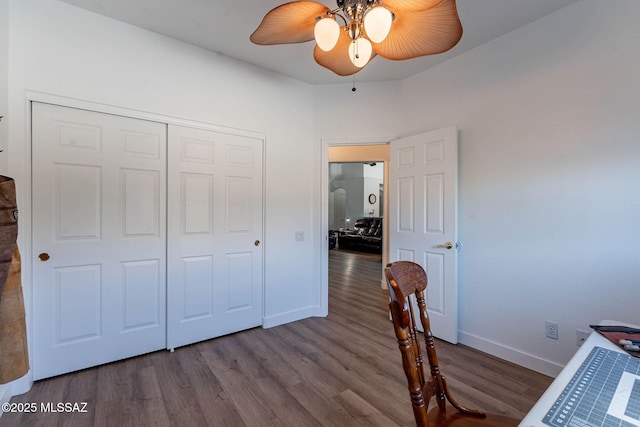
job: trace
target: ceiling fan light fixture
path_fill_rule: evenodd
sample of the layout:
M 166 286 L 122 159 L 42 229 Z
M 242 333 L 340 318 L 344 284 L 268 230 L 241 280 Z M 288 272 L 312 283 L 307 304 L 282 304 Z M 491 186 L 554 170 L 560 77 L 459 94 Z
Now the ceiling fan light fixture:
M 342 77 L 360 72 L 376 55 L 391 60 L 403 60 L 446 52 L 455 46 L 462 37 L 463 30 L 457 11 L 456 0 L 336 0 L 337 8 L 333 10 L 323 4 L 313 0 L 291 0 L 270 10 L 250 37 L 251 42 L 261 45 L 300 43 L 316 40 L 312 56 L 318 64 Z M 338 17 L 344 22 L 338 25 Z
M 368 38 L 374 43 L 380 43 L 385 40 L 390 31 L 392 23 L 394 17 L 393 13 L 384 7 L 380 5 L 372 8 L 364 15 L 364 27 Z
M 327 16 L 319 19 L 316 23 L 314 29 L 314 36 L 318 47 L 324 51 L 330 51 L 336 46 L 340 33 L 340 27 L 336 20 L 332 17 Z
M 363 37 L 359 37 L 351 42 L 348 49 L 349 57 L 351 61 L 356 67 L 361 68 L 368 64 L 372 56 L 373 51 L 371 42 L 367 39 Z

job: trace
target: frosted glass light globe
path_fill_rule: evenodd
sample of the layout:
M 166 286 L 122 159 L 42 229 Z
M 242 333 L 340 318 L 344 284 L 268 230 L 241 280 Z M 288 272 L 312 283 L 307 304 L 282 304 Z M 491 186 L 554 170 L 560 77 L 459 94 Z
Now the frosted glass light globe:
M 364 25 L 367 36 L 373 43 L 380 43 L 386 38 L 390 30 L 393 18 L 393 14 L 385 8 L 381 6 L 377 6 L 368 11 L 364 17 Z
M 326 17 L 317 21 L 317 22 L 314 28 L 314 36 L 318 47 L 324 51 L 331 51 L 335 46 L 339 38 L 340 28 L 338 23 L 332 18 Z
M 361 68 L 365 66 L 370 60 L 372 55 L 372 47 L 371 42 L 367 39 L 363 37 L 358 38 L 350 43 L 348 51 L 350 60 L 356 67 Z

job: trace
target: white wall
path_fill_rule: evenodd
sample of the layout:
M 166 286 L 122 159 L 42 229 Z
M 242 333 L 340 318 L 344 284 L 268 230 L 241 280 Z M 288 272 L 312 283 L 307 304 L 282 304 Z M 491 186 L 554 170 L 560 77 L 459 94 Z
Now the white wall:
M 363 216 L 382 216 L 380 208 L 380 191 L 384 178 L 384 163 L 376 163 L 374 166 L 364 165 L 364 183 L 363 206 Z M 369 202 L 369 197 L 372 193 L 376 199 L 373 204 Z M 373 211 L 373 215 L 369 214 Z
M 403 82 L 399 99 L 392 102 L 353 98 L 342 107 L 351 111 L 400 109 L 401 124 L 391 120 L 381 124 L 379 117 L 336 130 L 353 136 L 373 132 L 408 135 L 455 124 L 460 132 L 459 163 L 459 237 L 464 245 L 459 257 L 460 341 L 542 372 L 556 374 L 576 350 L 576 328 L 588 330 L 588 324 L 611 318 L 640 325 L 640 139 L 639 25 L 640 2 L 629 0 L 610 2 L 584 0 Z M 349 100 L 348 85 L 317 89 L 316 124 L 319 136 L 336 135 L 326 124 L 335 120 L 333 94 L 322 96 L 332 90 Z M 560 339 L 556 341 L 544 337 L 544 320 L 558 321 Z
M 0 150 L 6 150 L 8 135 L 8 118 L 6 118 L 8 109 L 8 61 L 2 60 L 0 63 L 0 116 L 6 116 L 0 123 Z M 0 59 L 8 58 L 9 46 L 9 0 L 0 0 Z M 0 154 L 0 174 L 6 174 L 7 166 L 7 154 Z
M 316 308 L 319 271 L 313 271 L 317 250 L 313 244 L 313 210 L 317 203 L 312 188 L 320 154 L 313 136 L 313 88 L 307 84 L 96 15 L 54 0 L 10 0 L 9 109 L 11 119 L 8 172 L 16 179 L 21 212 L 19 244 L 23 249 L 23 274 L 29 329 L 31 288 L 29 268 L 32 258 L 29 248 L 30 205 L 29 180 L 30 172 L 26 91 L 50 94 L 257 132 L 266 134 L 265 297 L 265 321 L 268 326 L 311 315 Z M 295 242 L 295 231 L 303 231 L 308 238 L 302 242 Z
M 342 217 L 333 218 L 329 215 L 329 229 L 336 229 L 341 227 L 352 228 L 355 222 L 358 218 L 369 216 L 369 212 L 373 209 L 378 217 L 379 216 L 378 203 L 370 204 L 368 198 L 369 194 L 374 194 L 378 197 L 383 180 L 383 163 L 377 164 L 373 166 L 368 165 L 361 162 L 355 163 L 330 163 L 330 181 L 329 185 L 330 199 L 333 192 L 339 189 L 346 191 L 346 198 L 345 215 Z M 329 204 L 329 208 L 330 212 L 341 212 L 338 207 Z M 345 223 L 346 218 L 350 218 L 350 224 Z
M 9 44 L 9 0 L 0 0 L 0 58 L 8 58 Z M 8 106 L 8 65 L 7 61 L 0 61 L 0 116 L 7 116 Z M 6 148 L 8 137 L 8 119 L 4 118 L 0 123 L 0 150 L 5 150 L 0 156 L 0 174 L 7 175 L 7 167 L 8 163 L 7 158 Z M 0 404 L 7 402 L 11 395 L 10 385 L 6 384 L 4 385 L 0 384 Z

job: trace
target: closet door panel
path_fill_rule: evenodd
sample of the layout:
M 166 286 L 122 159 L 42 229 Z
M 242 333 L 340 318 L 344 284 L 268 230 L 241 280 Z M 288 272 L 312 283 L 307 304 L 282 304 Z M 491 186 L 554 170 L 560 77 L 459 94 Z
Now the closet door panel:
M 262 207 L 263 193 L 262 170 L 263 140 L 234 134 L 169 125 L 169 194 L 168 213 L 169 217 L 168 276 L 168 348 L 173 348 L 261 325 L 263 316 L 262 261 Z
M 34 102 L 32 106 L 32 142 L 33 164 L 32 190 L 33 206 L 32 224 L 33 238 L 33 373 L 36 380 L 166 348 L 166 124 L 54 105 Z

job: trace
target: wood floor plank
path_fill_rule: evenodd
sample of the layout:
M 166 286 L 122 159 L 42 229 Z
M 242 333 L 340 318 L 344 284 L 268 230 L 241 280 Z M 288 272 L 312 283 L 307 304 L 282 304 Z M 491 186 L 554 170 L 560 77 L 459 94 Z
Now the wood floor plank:
M 291 334 L 288 327 L 281 327 L 278 331 L 278 338 L 266 341 L 267 345 L 276 353 L 283 354 L 286 361 L 286 367 L 296 373 L 303 380 L 293 389 L 306 389 L 327 399 L 332 399 L 336 395 L 348 388 L 348 385 L 342 377 L 328 371 L 316 362 L 321 357 L 313 353 L 317 351 L 316 346 L 300 340 L 297 335 Z
M 300 383 L 288 389 L 289 393 L 309 412 L 313 418 L 318 420 L 324 427 L 333 426 L 337 427 L 350 426 L 354 425 L 356 420 L 348 410 L 334 399 L 338 394 L 332 395 L 328 395 L 322 391 L 316 391 L 316 387 L 313 387 L 308 384 Z M 313 383 L 320 383 L 324 380 L 321 378 Z
M 202 425 L 206 423 L 202 409 L 199 404 L 196 388 L 192 384 L 193 377 L 188 375 L 188 369 L 191 364 L 187 362 L 186 366 L 182 363 L 183 359 L 182 354 L 190 353 L 190 357 L 196 355 L 188 348 L 180 353 L 175 353 L 168 357 L 164 357 L 156 364 L 156 373 L 160 382 L 159 386 L 160 392 L 165 403 L 165 409 L 168 417 L 169 423 L 174 425 L 182 420 L 187 425 Z
M 236 426 L 240 427 L 283 426 L 412 426 L 413 418 L 407 387 L 392 326 L 388 316 L 388 293 L 380 287 L 382 267 L 380 255 L 333 250 L 329 254 L 329 315 L 325 318 L 311 318 L 268 329 L 258 328 L 179 348 L 175 352 L 161 351 L 37 382 L 29 392 L 12 398 L 11 402 L 32 402 L 38 405 L 50 402 L 87 402 L 87 413 L 6 413 L 0 417 L 0 427 L 37 426 L 114 426 Z M 453 395 L 464 404 L 522 419 L 553 379 L 464 346 L 437 341 L 438 356 Z
M 204 360 L 221 384 L 225 393 L 229 400 L 238 410 L 240 416 L 247 426 L 254 425 L 268 425 L 266 424 L 276 425 L 277 419 L 275 415 L 265 403 L 260 400 L 252 383 L 250 378 L 246 377 L 240 370 L 236 361 L 232 359 L 228 361 L 218 347 L 215 349 L 206 349 L 202 351 Z
M 356 422 L 352 425 L 372 426 L 385 427 L 398 424 L 385 416 L 382 412 L 372 405 L 365 399 L 360 396 L 352 390 L 346 390 L 336 398 L 345 403 L 350 409 L 351 413 L 356 415 Z
M 173 355 L 179 360 L 180 367 L 175 374 L 182 377 L 185 382 L 189 384 L 193 391 L 192 402 L 198 408 L 186 407 L 176 414 L 176 418 L 172 425 L 186 425 L 201 426 L 208 425 L 210 420 L 224 420 L 225 426 L 245 426 L 238 411 L 214 374 L 206 363 L 198 345 L 194 345 L 177 349 Z M 186 419 L 192 419 L 192 423 L 180 423 Z M 175 400 L 170 396 L 166 396 L 166 400 Z M 163 390 L 171 388 L 169 383 Z

